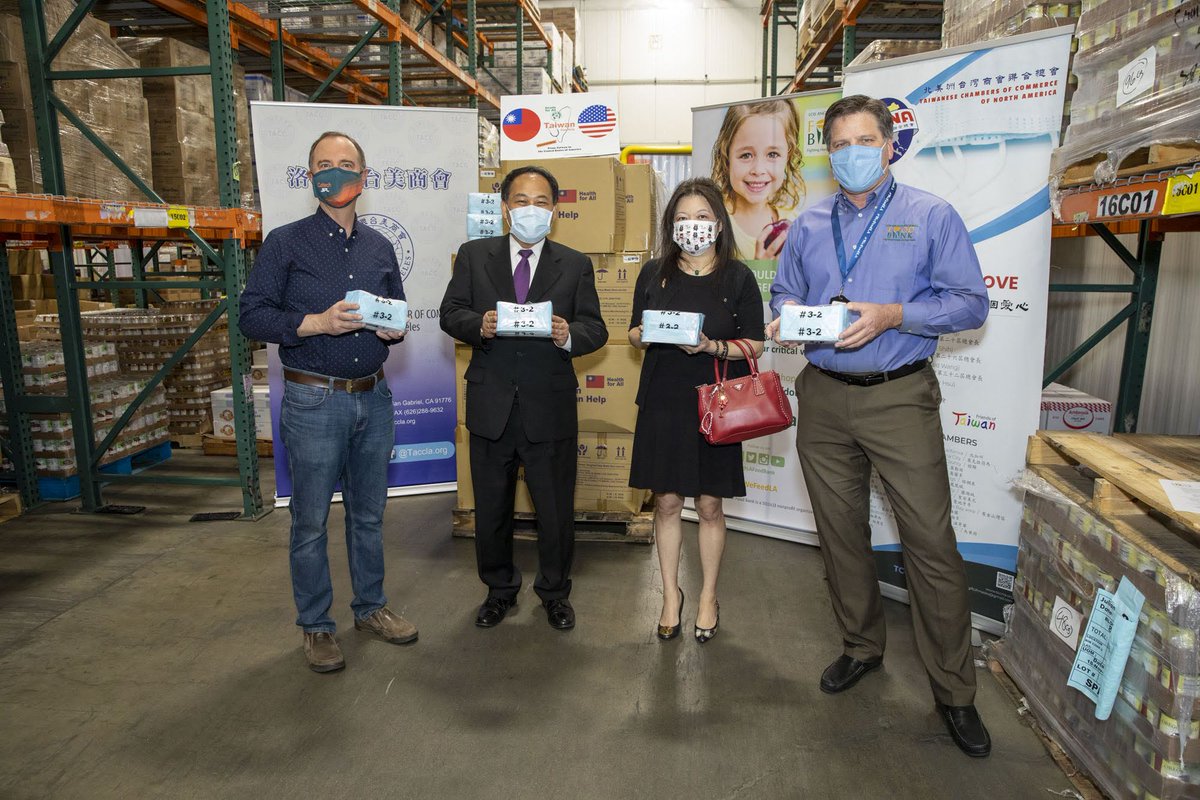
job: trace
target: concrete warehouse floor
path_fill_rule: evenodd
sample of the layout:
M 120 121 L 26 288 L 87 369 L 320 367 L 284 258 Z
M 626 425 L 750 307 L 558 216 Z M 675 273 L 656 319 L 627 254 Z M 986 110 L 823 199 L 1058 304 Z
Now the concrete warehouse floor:
M 449 536 L 450 494 L 391 500 L 385 520 L 390 605 L 420 626 L 420 642 L 399 648 L 353 630 L 340 509 L 330 514 L 335 610 L 348 667 L 343 673 L 319 676 L 305 668 L 291 600 L 286 553 L 288 513 L 279 509 L 258 522 L 188 523 L 192 512 L 240 508 L 237 491 L 147 485 L 106 490 L 107 502 L 146 504 L 146 512 L 132 517 L 79 515 L 72 504 L 52 504 L 0 529 L 0 798 L 111 798 L 329 797 L 470 798 L 1038 798 L 1071 786 L 986 669 L 981 669 L 978 703 L 996 744 L 990 760 L 970 760 L 956 749 L 938 718 L 914 651 L 907 607 L 887 601 L 890 646 L 885 667 L 842 696 L 825 696 L 816 686 L 821 669 L 840 651 L 815 548 L 732 532 L 722 578 L 722 625 L 717 639 L 701 648 L 689 634 L 664 644 L 653 636 L 661 597 L 652 547 L 582 543 L 577 549 L 574 600 L 580 622 L 573 632 L 552 631 L 530 587 L 536 563 L 532 543 L 518 543 L 518 561 L 528 578 L 517 609 L 497 629 L 476 629 L 472 618 L 485 593 L 475 574 L 472 542 Z M 693 623 L 700 579 L 693 525 L 685 547 L 686 624 Z M 232 460 L 177 452 L 161 471 L 225 470 Z M 263 490 L 274 487 L 267 463 Z

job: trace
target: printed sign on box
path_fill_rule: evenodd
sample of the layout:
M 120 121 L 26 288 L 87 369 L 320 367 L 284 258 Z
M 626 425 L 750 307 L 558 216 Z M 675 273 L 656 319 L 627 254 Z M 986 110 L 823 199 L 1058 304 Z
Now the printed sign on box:
M 596 155 L 613 155 L 619 153 L 620 147 L 616 94 L 611 92 L 501 96 L 501 159 L 538 159 Z

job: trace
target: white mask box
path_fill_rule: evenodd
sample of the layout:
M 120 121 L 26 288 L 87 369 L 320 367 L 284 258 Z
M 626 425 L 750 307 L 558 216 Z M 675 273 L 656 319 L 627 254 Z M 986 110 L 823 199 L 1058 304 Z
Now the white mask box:
M 467 217 L 467 236 L 470 240 L 500 236 L 503 232 L 503 220 L 500 215 L 469 213 Z
M 653 343 L 695 346 L 699 344 L 704 318 L 702 313 L 656 310 L 644 310 L 642 317 L 642 330 L 641 339 L 643 343 Z
M 500 301 L 497 305 L 497 326 L 496 335 L 500 337 L 536 337 L 549 338 L 552 333 L 552 318 L 553 314 L 552 303 L 548 301 L 544 302 L 519 304 Z
M 848 311 L 846 305 L 839 303 L 829 305 L 817 306 L 806 306 L 787 304 L 781 307 L 779 335 L 780 341 L 797 342 L 803 341 L 824 342 L 835 342 L 848 326 Z
M 473 192 L 468 194 L 468 214 L 477 214 L 490 215 L 498 217 L 501 216 L 501 197 L 499 193 L 493 193 Z
M 406 330 L 408 319 L 408 303 L 402 300 L 380 297 L 362 290 L 351 290 L 344 298 L 345 302 L 356 303 L 359 307 L 357 311 L 363 318 L 364 327 L 370 330 L 382 329 L 402 332 Z

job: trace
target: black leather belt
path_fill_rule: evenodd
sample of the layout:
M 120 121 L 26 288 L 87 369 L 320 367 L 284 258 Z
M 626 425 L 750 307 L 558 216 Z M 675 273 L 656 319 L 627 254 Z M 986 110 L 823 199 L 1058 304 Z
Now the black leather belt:
M 849 385 L 860 386 L 873 386 L 911 375 L 925 368 L 929 363 L 928 358 L 902 366 L 902 367 L 886 372 L 858 374 L 850 373 L 842 373 L 815 367 L 818 371 L 834 379 Z
M 367 391 L 373 389 L 380 381 L 384 380 L 384 373 L 382 369 L 372 375 L 354 379 L 348 379 L 324 376 L 284 369 L 283 374 L 286 380 L 302 384 L 341 390 L 351 393 Z

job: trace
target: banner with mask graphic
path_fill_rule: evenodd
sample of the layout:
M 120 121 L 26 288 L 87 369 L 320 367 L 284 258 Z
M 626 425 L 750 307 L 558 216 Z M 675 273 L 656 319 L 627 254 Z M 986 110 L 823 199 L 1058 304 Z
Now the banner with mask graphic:
M 310 144 L 325 130 L 343 131 L 358 140 L 366 155 L 365 187 L 357 205 L 358 222 L 382 234 L 395 248 L 409 309 L 410 330 L 404 342 L 392 346 L 384 367 L 394 401 L 395 441 L 389 468 L 389 495 L 455 490 L 456 482 L 454 434 L 456 415 L 452 341 L 439 329 L 439 307 L 450 273 L 450 259 L 464 239 L 463 225 L 446 225 L 446 220 L 462 220 L 467 212 L 467 197 L 477 186 L 477 115 L 475 111 L 322 104 L 253 102 L 251 106 L 254 153 L 262 206 L 264 235 L 281 226 L 314 213 L 318 207 L 307 165 Z M 279 418 L 283 382 L 277 346 L 269 347 L 269 377 L 274 439 L 277 505 L 286 505 L 292 489 Z
M 692 175 L 711 176 L 721 189 L 733 223 L 734 237 L 741 258 L 755 273 L 765 304 L 775 275 L 778 254 L 786 240 L 789 224 L 801 211 L 837 190 L 822 135 L 825 110 L 842 95 L 837 91 L 818 91 L 693 109 L 693 144 Z M 742 444 L 747 496 L 724 501 L 728 527 L 810 544 L 816 543 L 813 515 L 796 455 L 794 430 L 788 430 Z M 794 398 L 794 378 L 807 363 L 800 351 L 767 343 L 760 367 L 779 371 L 785 391 Z
M 967 568 L 975 623 L 999 631 L 1003 606 L 1011 602 L 1023 493 L 1011 484 L 1024 467 L 1027 438 L 1038 426 L 1047 311 L 1051 218 L 1047 177 L 1061 127 L 1072 30 L 1059 29 L 855 67 L 846 70 L 843 92 L 881 98 L 891 109 L 896 128 L 891 169 L 899 182 L 935 193 L 950 202 L 963 217 L 981 263 L 991 309 L 982 329 L 941 337 L 934 365 L 942 387 L 942 422 L 953 500 L 953 523 Z M 873 548 L 886 595 L 906 598 L 903 560 L 894 518 L 875 478 L 872 501 Z M 894 225 L 880 235 L 909 236 L 906 226 Z

